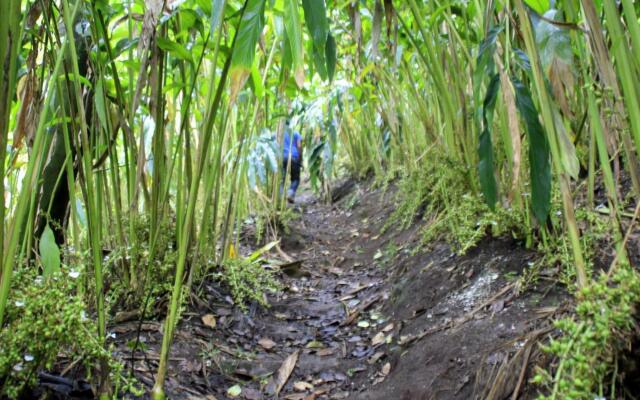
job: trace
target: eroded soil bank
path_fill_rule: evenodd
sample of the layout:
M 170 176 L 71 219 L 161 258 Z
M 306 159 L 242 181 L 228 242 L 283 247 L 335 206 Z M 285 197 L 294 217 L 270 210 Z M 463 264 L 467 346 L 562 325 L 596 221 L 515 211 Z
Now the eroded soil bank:
M 192 301 L 179 326 L 173 348 L 167 390 L 170 398 L 247 399 L 486 399 L 530 398 L 536 393 L 527 383 L 533 365 L 543 358 L 534 343 L 550 331 L 549 318 L 562 310 L 568 297 L 546 280 L 519 294 L 514 279 L 537 256 L 508 238 L 486 239 L 464 256 L 456 256 L 446 244 L 435 244 L 428 250 L 420 250 L 420 223 L 405 230 L 389 229 L 382 235 L 381 230 L 395 206 L 395 191 L 369 190 L 356 184 L 334 205 L 322 204 L 309 194 L 300 195 L 297 206 L 302 214 L 282 240 L 282 250 L 296 262 L 279 274 L 284 290 L 269 299 L 271 307 L 266 309 L 253 305 L 246 314 L 233 306 L 224 290 L 212 283 L 204 283 L 204 295 Z M 136 352 L 134 367 L 137 378 L 151 387 L 161 344 L 160 322 L 144 322 L 141 337 L 147 350 Z M 122 322 L 110 328 L 123 358 L 129 359 L 127 345 L 135 336 L 137 322 Z

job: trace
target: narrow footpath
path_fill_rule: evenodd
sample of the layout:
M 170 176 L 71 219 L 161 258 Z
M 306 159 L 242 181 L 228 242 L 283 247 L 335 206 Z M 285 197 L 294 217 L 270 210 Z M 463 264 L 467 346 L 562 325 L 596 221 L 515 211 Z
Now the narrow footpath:
M 562 310 L 565 294 L 543 283 L 520 295 L 514 279 L 536 256 L 508 239 L 487 239 L 465 256 L 456 256 L 445 243 L 423 248 L 419 245 L 421 222 L 404 230 L 393 227 L 381 232 L 395 205 L 395 190 L 368 190 L 356 185 L 334 205 L 321 204 L 313 195 L 301 194 L 296 205 L 300 215 L 283 236 L 281 248 L 293 261 L 278 273 L 283 290 L 269 298 L 270 308 L 253 305 L 245 314 L 235 307 L 223 289 L 213 282 L 204 283 L 204 292 L 183 315 L 173 347 L 167 390 L 172 399 L 272 399 L 301 400 L 341 399 L 501 399 L 516 391 L 516 398 L 532 398 L 534 393 L 526 384 L 532 367 L 544 358 L 535 345 L 536 340 L 551 331 L 548 320 Z M 142 339 L 147 350 L 136 353 L 135 374 L 145 385 L 152 386 L 161 341 L 160 322 L 143 323 Z M 125 359 L 126 343 L 132 339 L 134 320 L 114 326 Z

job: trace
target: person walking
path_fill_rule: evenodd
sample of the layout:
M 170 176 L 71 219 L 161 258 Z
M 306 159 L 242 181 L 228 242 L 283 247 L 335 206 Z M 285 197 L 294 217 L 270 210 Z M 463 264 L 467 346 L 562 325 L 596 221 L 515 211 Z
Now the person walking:
M 290 171 L 290 185 L 286 194 L 288 202 L 293 203 L 294 201 L 296 192 L 300 182 L 300 173 L 302 166 L 302 138 L 299 132 L 292 130 L 290 126 L 290 120 L 287 119 L 284 135 L 283 144 L 283 160 L 282 164 L 283 172 L 283 179 L 282 183 L 283 187 L 286 179 L 287 171 Z

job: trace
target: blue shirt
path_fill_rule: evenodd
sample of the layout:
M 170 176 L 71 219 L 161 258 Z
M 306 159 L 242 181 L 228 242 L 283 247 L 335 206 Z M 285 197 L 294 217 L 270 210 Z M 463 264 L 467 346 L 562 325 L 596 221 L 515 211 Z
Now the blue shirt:
M 291 130 L 287 128 L 284 133 L 283 152 L 283 159 L 288 160 L 291 151 L 291 159 L 294 161 L 299 161 L 300 155 L 297 147 L 301 144 L 302 137 L 297 131 L 293 133 L 293 143 L 291 143 Z

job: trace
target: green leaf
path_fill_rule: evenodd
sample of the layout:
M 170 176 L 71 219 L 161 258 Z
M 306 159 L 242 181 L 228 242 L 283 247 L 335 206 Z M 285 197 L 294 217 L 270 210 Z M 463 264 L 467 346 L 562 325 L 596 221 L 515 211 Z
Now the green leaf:
M 495 204 L 497 200 L 497 183 L 495 177 L 493 161 L 493 152 L 491 136 L 491 126 L 493 119 L 493 113 L 500 86 L 499 74 L 495 74 L 492 78 L 487 89 L 483 105 L 483 129 L 480 136 L 478 150 L 479 158 L 478 169 L 481 188 L 486 202 L 493 211 Z
M 60 270 L 61 260 L 60 255 L 60 251 L 56 243 L 54 235 L 48 224 L 44 230 L 39 243 L 40 256 L 43 267 L 44 276 L 47 277 Z
M 291 51 L 293 65 L 294 75 L 297 85 L 301 88 L 304 83 L 304 51 L 303 44 L 302 29 L 297 2 L 297 0 L 284 0 L 284 4 L 285 8 L 284 13 L 284 24 Z
M 525 3 L 539 14 L 544 14 L 550 7 L 550 1 L 548 0 L 525 0 Z
M 253 252 L 248 258 L 249 262 L 253 262 L 259 259 L 262 255 L 270 250 L 274 247 L 279 243 L 279 239 L 271 242 L 259 249 Z
M 527 133 L 529 140 L 529 150 L 530 178 L 532 190 L 532 204 L 533 214 L 540 223 L 544 223 L 548 217 L 550 207 L 551 185 L 551 172 L 550 165 L 549 146 L 545 132 L 539 120 L 539 116 L 532 99 L 529 89 L 520 81 L 513 76 L 512 80 L 516 94 L 516 106 L 521 115 L 524 120 Z
M 233 49 L 232 62 L 232 69 L 243 69 L 248 72 L 251 69 L 255 55 L 255 48 L 264 26 L 264 16 L 265 0 L 248 0 L 237 35 L 237 41 Z
M 257 61 L 257 57 L 251 70 L 251 77 L 253 84 L 255 95 L 261 100 L 264 96 L 265 90 L 261 75 L 258 69 Z
M 336 42 L 333 36 L 330 33 L 327 38 L 326 48 L 325 48 L 327 64 L 327 71 L 330 82 L 331 80 L 332 82 L 335 72 L 337 57 L 337 49 Z
M 328 76 L 327 69 L 327 64 L 325 52 L 320 51 L 314 46 L 312 50 L 314 65 L 318 73 L 323 80 L 326 80 Z
M 227 395 L 232 398 L 236 398 L 239 397 L 242 392 L 242 388 L 238 385 L 235 385 L 227 389 Z
M 183 46 L 167 38 L 163 37 L 158 37 L 157 40 L 158 47 L 172 55 L 174 57 L 190 62 L 192 62 L 192 57 L 190 52 Z
M 546 71 L 554 60 L 558 60 L 568 65 L 573 65 L 573 53 L 569 31 L 542 19 L 538 19 L 535 25 L 535 38 L 539 53 L 541 62 Z M 553 9 L 546 12 L 544 15 L 548 20 L 562 22 L 561 13 L 557 10 Z
M 303 6 L 305 22 L 316 48 L 323 53 L 329 31 L 326 13 L 325 0 L 302 0 L 302 6 Z

